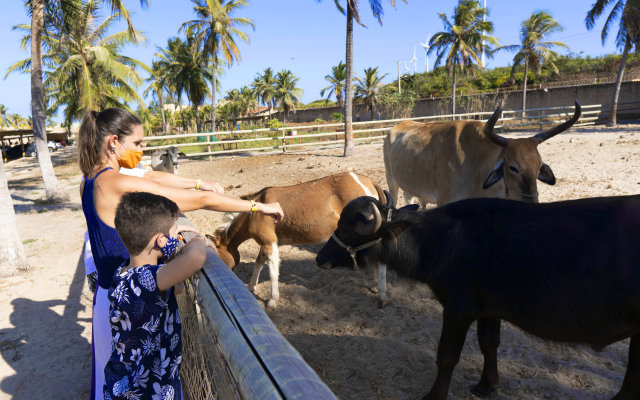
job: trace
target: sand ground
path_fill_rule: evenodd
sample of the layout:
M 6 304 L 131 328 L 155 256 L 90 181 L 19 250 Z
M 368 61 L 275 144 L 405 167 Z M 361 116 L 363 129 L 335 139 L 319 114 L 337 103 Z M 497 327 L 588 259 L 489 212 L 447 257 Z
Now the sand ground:
M 389 273 L 390 305 L 379 311 L 375 296 L 368 288 L 372 282 L 366 271 L 336 270 L 322 271 L 313 262 L 320 245 L 297 247 L 281 247 L 280 300 L 277 309 L 267 311 L 281 331 L 341 399 L 418 399 L 426 393 L 435 375 L 435 357 L 441 322 L 441 308 L 426 285 L 410 282 Z M 44 195 L 36 159 L 29 158 L 6 163 L 19 229 L 31 267 L 30 271 L 0 280 L 0 339 L 0 399 L 83 399 L 88 397 L 90 373 L 91 299 L 80 258 L 85 227 L 78 191 L 81 176 L 73 163 L 74 147 L 52 153 L 57 175 L 71 195 L 70 203 L 54 206 L 42 204 Z M 598 354 L 586 347 L 545 343 L 512 327 L 503 325 L 499 359 L 501 384 L 493 399 L 597 399 L 611 397 L 621 385 L 627 358 L 628 341 L 613 344 Z M 640 193 L 640 125 L 626 125 L 613 130 L 601 127 L 573 129 L 539 146 L 543 160 L 551 166 L 558 180 L 555 186 L 540 184 L 541 202 L 588 197 Z M 340 149 L 310 150 L 299 153 L 222 157 L 210 161 L 187 161 L 180 167 L 180 174 L 219 181 L 230 194 L 239 196 L 268 186 L 298 183 L 341 171 L 353 171 L 369 176 L 386 188 L 381 143 L 356 147 L 355 157 L 342 158 Z M 483 362 L 475 337 L 475 324 L 469 332 L 460 363 L 456 369 L 450 391 L 450 399 L 471 399 L 468 387 L 478 379 Z M 259 248 L 252 241 L 241 246 L 242 262 L 235 271 L 247 283 Z M 201 231 L 212 232 L 223 218 L 219 213 L 199 211 L 187 215 Z M 269 297 L 268 273 L 264 270 L 256 295 L 260 301 Z

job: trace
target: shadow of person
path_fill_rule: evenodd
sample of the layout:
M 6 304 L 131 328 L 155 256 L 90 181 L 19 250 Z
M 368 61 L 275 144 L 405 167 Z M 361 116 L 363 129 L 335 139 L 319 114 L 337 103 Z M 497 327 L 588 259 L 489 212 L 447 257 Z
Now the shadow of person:
M 0 387 L 4 393 L 11 395 L 14 400 L 52 399 L 85 399 L 89 397 L 91 380 L 91 347 L 89 341 L 81 335 L 85 329 L 79 322 L 78 313 L 86 307 L 80 303 L 84 282 L 84 265 L 81 256 L 70 286 L 67 300 L 57 299 L 38 301 L 26 298 L 16 298 L 11 301 L 13 309 L 10 319 L 12 327 L 0 330 L 0 354 L 15 372 L 12 376 L 5 377 L 0 383 Z M 63 306 L 62 315 L 53 308 Z

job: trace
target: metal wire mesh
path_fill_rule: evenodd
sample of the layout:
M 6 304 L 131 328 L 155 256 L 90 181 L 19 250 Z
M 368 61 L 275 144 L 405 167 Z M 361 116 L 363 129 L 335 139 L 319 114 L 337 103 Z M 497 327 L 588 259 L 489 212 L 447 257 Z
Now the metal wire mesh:
M 239 392 L 237 384 L 232 375 L 225 357 L 222 353 L 216 337 L 211 329 L 211 323 L 205 314 L 200 312 L 202 305 L 201 298 L 198 291 L 197 275 L 185 282 L 185 292 L 177 296 L 182 324 L 183 348 L 183 354 L 181 370 L 182 387 L 185 398 L 189 400 L 213 400 L 217 399 L 224 400 L 243 399 Z

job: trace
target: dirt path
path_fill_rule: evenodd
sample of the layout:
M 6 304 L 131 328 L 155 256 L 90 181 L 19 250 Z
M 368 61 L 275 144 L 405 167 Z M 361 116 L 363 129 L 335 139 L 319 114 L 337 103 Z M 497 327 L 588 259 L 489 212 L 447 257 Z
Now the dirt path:
M 323 271 L 315 267 L 314 258 L 319 246 L 283 246 L 281 250 L 281 299 L 277 309 L 269 312 L 276 325 L 341 399 L 418 399 L 426 393 L 435 375 L 435 356 L 441 321 L 441 309 L 426 286 L 389 276 L 391 301 L 385 310 L 377 310 L 375 297 L 368 289 L 372 282 L 364 271 L 337 270 Z M 53 154 L 57 175 L 73 197 L 69 203 L 54 207 L 40 204 L 43 192 L 35 159 L 23 159 L 6 163 L 20 231 L 32 270 L 0 282 L 0 345 L 0 399 L 87 398 L 89 390 L 91 297 L 84 281 L 84 272 L 78 263 L 85 226 L 78 193 L 79 171 L 72 162 L 74 149 L 67 148 Z M 583 346 L 548 344 L 505 325 L 499 350 L 500 389 L 495 399 L 597 399 L 611 397 L 621 384 L 626 362 L 628 341 L 610 346 L 599 354 Z M 640 193 L 640 132 L 640 126 L 629 126 L 612 131 L 600 128 L 576 129 L 545 142 L 540 148 L 543 160 L 551 166 L 558 180 L 556 186 L 540 185 L 541 201 Z M 356 156 L 344 159 L 339 149 L 250 157 L 228 157 L 207 161 L 188 161 L 181 166 L 181 174 L 220 181 L 231 195 L 246 194 L 270 185 L 294 184 L 341 171 L 351 170 L 369 176 L 385 186 L 381 144 L 356 147 Z M 470 399 L 468 388 L 479 376 L 483 364 L 473 328 L 470 333 L 451 386 L 451 399 Z M 241 246 L 242 262 L 236 270 L 241 279 L 248 281 L 258 248 L 252 241 Z M 202 231 L 212 232 L 222 218 L 219 213 L 196 211 L 188 215 Z M 261 300 L 269 297 L 268 274 L 264 271 L 257 295 Z

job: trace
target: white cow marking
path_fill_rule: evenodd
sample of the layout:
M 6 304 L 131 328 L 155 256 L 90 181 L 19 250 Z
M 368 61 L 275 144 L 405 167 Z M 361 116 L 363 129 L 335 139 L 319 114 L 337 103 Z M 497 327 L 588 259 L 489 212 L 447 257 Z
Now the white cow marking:
M 362 187 L 365 196 L 370 196 L 376 198 L 377 198 L 377 195 L 375 195 L 360 181 L 355 173 L 351 172 L 349 173 L 356 182 L 358 184 Z

